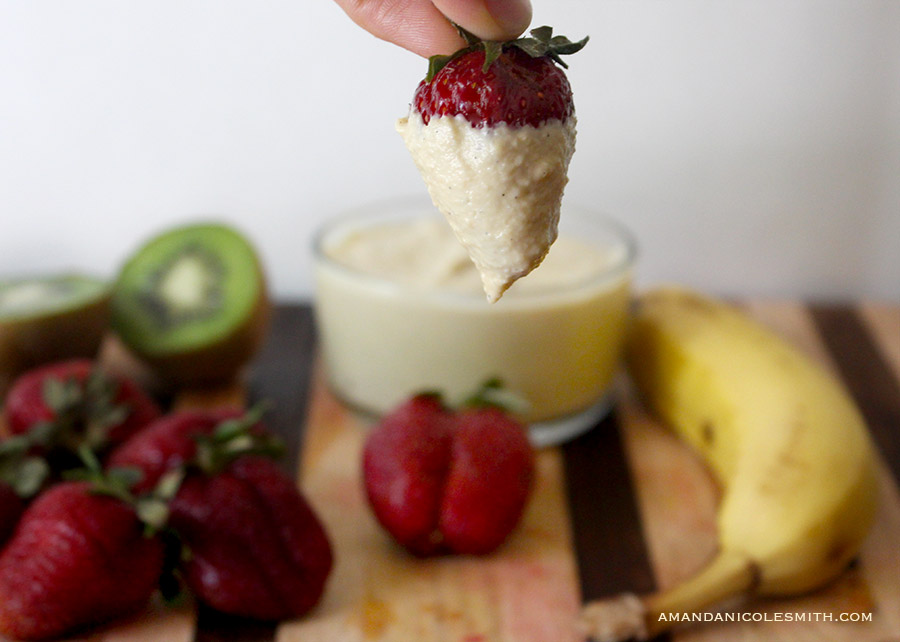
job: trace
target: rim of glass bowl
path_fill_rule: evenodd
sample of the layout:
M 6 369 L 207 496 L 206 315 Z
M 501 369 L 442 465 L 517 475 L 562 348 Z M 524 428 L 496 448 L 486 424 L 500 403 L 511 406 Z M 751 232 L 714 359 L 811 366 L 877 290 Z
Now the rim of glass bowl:
M 318 227 L 313 236 L 312 249 L 314 261 L 370 284 L 385 293 L 409 294 L 414 293 L 418 298 L 484 305 L 491 308 L 495 306 L 487 303 L 483 293 L 466 293 L 437 288 L 429 289 L 392 280 L 380 275 L 375 275 L 342 263 L 329 256 L 325 250 L 326 240 L 341 230 L 361 229 L 373 223 L 410 220 L 427 216 L 444 219 L 426 196 L 406 195 L 381 199 L 344 210 Z M 503 299 L 508 305 L 538 301 L 551 297 L 565 296 L 602 283 L 616 280 L 632 268 L 638 255 L 637 243 L 631 231 L 617 220 L 600 211 L 593 211 L 580 205 L 563 203 L 561 211 L 561 229 L 564 233 L 566 211 L 572 212 L 581 217 L 591 217 L 590 226 L 596 226 L 609 234 L 612 241 L 624 248 L 621 256 L 609 267 L 578 282 L 568 285 L 564 289 L 554 288 L 540 288 Z

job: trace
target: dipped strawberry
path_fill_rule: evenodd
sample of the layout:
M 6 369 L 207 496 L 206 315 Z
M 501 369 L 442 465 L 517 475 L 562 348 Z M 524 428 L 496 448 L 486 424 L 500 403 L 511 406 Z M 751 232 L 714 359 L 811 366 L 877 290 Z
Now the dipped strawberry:
M 579 51 L 588 39 L 573 43 L 561 36 L 553 37 L 550 26 L 531 30 L 531 37 L 503 43 L 481 41 L 462 30 L 470 45 L 452 55 L 432 57 L 428 74 L 416 90 L 408 117 L 400 120 L 397 126 L 426 184 L 435 206 L 442 212 L 479 271 L 488 300 L 494 303 L 512 283 L 538 266 L 556 238 L 562 196 L 575 143 L 575 119 L 571 88 L 563 70 L 561 56 Z
M 68 482 L 56 486 L 40 495 L 24 513 L 14 534 L 0 555 L 0 632 L 12 638 L 33 640 L 57 637 L 88 625 L 100 623 L 134 612 L 145 605 L 158 585 L 163 563 L 163 545 L 158 538 L 146 535 L 133 507 L 119 499 L 95 493 L 88 482 Z
M 14 383 L 7 396 L 4 410 L 7 424 L 12 434 L 28 434 L 37 451 L 67 451 L 74 454 L 82 445 L 96 451 L 120 443 L 160 415 L 159 407 L 133 381 L 108 374 L 90 360 L 71 360 L 40 367 L 21 375 Z
M 319 601 L 332 566 L 332 551 L 328 537 L 313 510 L 299 492 L 293 480 L 280 471 L 271 460 L 255 454 L 272 450 L 272 444 L 254 415 L 223 419 L 223 413 L 185 412 L 160 419 L 111 454 L 110 466 L 138 466 L 145 474 L 144 487 L 155 484 L 167 471 L 182 468 L 186 474 L 170 505 L 170 525 L 184 543 L 189 554 L 181 569 L 189 587 L 201 601 L 222 612 L 256 619 L 277 620 L 302 616 Z
M 446 409 L 434 395 L 419 395 L 404 403 L 380 421 L 366 440 L 363 458 L 363 475 L 369 502 L 377 519 L 398 543 L 417 555 L 427 555 L 446 551 L 464 554 L 486 554 L 498 548 L 516 527 L 530 496 L 534 473 L 534 455 L 524 427 L 497 406 L 480 405 L 453 412 Z

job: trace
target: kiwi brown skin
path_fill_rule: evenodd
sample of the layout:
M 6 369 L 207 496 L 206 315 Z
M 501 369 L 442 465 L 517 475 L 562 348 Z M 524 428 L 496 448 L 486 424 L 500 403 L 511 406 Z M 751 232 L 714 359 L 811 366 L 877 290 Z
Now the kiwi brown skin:
M 183 386 L 201 386 L 225 382 L 237 378 L 241 370 L 253 357 L 259 349 L 268 332 L 272 306 L 268 294 L 265 278 L 261 276 L 259 280 L 258 295 L 252 311 L 244 322 L 223 338 L 200 349 L 163 355 L 155 355 L 141 352 L 133 345 L 129 347 L 142 360 L 166 383 Z
M 80 307 L 25 319 L 12 320 L 0 322 L 0 393 L 4 393 L 15 378 L 23 372 L 36 366 L 55 361 L 76 358 L 95 358 L 109 327 L 110 307 L 110 294 L 108 293 L 94 301 Z

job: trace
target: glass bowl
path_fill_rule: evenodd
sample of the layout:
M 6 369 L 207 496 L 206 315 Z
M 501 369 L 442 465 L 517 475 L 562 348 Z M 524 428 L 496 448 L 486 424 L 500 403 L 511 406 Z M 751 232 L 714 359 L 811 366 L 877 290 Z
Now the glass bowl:
M 323 226 L 314 237 L 315 312 L 323 365 L 330 389 L 347 405 L 380 416 L 413 393 L 440 390 L 451 403 L 462 400 L 488 379 L 499 379 L 511 395 L 525 402 L 516 413 L 529 425 L 532 442 L 539 446 L 561 443 L 592 427 L 610 408 L 610 385 L 618 368 L 627 322 L 636 247 L 631 234 L 621 225 L 596 211 L 563 205 L 558 238 L 541 266 L 512 286 L 497 303 L 488 304 L 473 267 L 444 220 L 426 197 L 408 197 L 373 203 L 344 214 Z

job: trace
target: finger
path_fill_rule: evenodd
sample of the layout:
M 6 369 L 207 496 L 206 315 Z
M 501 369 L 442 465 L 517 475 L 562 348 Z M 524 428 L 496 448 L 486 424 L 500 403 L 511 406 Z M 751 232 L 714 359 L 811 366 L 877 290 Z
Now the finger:
M 531 22 L 532 10 L 529 0 L 433 0 L 434 5 L 449 19 L 475 35 L 485 40 L 505 41 L 514 39 L 523 33 Z
M 337 4 L 346 12 L 351 19 L 363 28 L 379 38 L 393 43 L 425 57 L 437 54 L 449 54 L 464 46 L 465 42 L 459 35 L 446 16 L 441 13 L 430 0 L 336 0 Z

